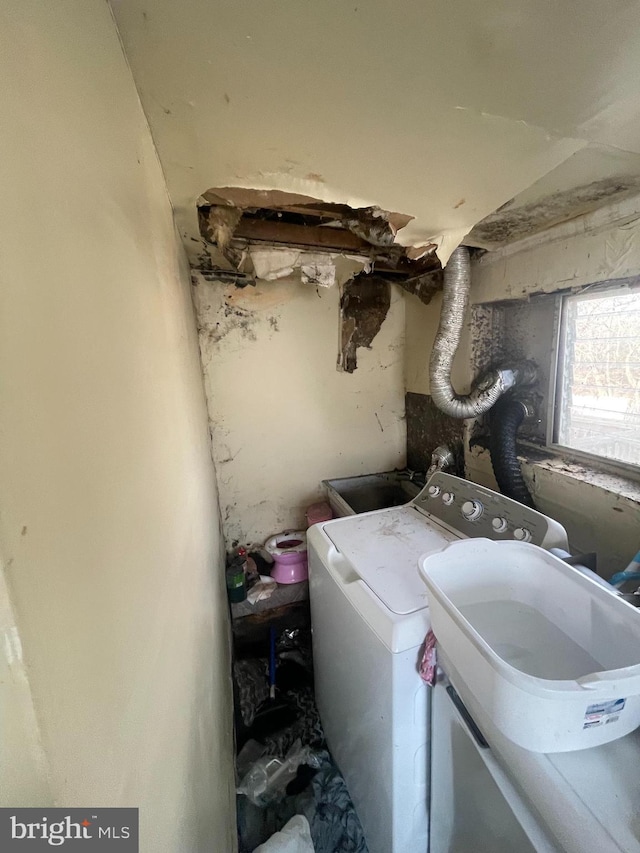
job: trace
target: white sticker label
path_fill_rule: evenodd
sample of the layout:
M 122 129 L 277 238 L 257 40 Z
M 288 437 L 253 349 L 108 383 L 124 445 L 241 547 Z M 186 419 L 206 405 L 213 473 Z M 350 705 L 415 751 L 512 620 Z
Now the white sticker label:
M 583 725 L 583 729 L 591 728 L 610 723 L 616 722 L 625 706 L 626 700 L 624 697 L 619 699 L 609 700 L 588 706 L 585 713 L 585 721 Z

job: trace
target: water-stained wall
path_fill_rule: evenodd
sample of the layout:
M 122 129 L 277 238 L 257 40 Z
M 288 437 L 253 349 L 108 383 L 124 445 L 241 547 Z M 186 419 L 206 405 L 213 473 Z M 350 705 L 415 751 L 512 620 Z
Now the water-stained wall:
M 301 283 L 299 279 L 284 279 L 241 289 L 193 277 L 206 391 L 209 399 L 209 418 L 226 542 L 261 542 L 275 532 L 303 525 L 306 506 L 322 497 L 321 479 L 378 472 L 405 465 L 404 381 L 404 301 L 401 292 L 391 285 L 391 303 L 370 348 L 357 348 L 357 369 L 352 373 L 336 369 L 342 332 L 340 287 L 323 288 Z

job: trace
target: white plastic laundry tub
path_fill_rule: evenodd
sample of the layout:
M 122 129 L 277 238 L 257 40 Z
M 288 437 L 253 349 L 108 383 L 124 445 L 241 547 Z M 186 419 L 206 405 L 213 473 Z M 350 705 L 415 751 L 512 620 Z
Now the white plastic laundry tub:
M 519 746 L 537 752 L 561 752 L 596 746 L 626 735 L 640 725 L 640 612 L 542 548 L 529 544 L 476 539 L 459 541 L 420 559 L 420 570 L 427 585 L 433 630 L 446 659 L 451 663 L 451 677 L 464 702 Z

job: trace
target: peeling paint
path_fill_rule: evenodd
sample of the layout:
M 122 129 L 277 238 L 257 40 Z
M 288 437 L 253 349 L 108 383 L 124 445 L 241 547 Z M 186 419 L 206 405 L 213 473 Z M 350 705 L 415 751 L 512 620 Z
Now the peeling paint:
M 380 330 L 389 310 L 391 299 L 390 285 L 386 280 L 370 275 L 362 274 L 355 277 L 344 286 L 340 306 L 341 327 L 340 348 L 338 368 L 352 374 L 357 368 L 357 349 L 361 347 L 370 347 L 373 340 Z
M 290 279 L 314 286 L 331 287 L 336 283 L 336 266 L 339 259 L 345 259 L 350 262 L 353 273 L 370 270 L 369 259 L 355 256 L 348 256 L 331 253 L 310 252 L 295 248 L 249 246 L 242 267 L 250 267 L 256 279 L 266 281 L 275 281 L 279 279 Z
M 393 245 L 398 231 L 414 218 L 384 211 L 377 207 L 355 209 L 355 216 L 344 220 L 347 227 L 354 233 L 376 246 L 385 247 Z
M 212 188 L 205 191 L 198 202 L 199 206 L 204 204 L 225 205 L 240 208 L 271 208 L 284 207 L 297 204 L 301 205 L 318 203 L 318 199 L 312 196 L 278 190 L 255 189 L 240 187 L 227 186 Z
M 338 254 L 362 257 L 361 269 L 375 263 L 378 274 L 419 276 L 437 266 L 437 260 L 430 255 L 434 246 L 407 249 L 396 241 L 397 234 L 414 218 L 410 215 L 384 210 L 376 206 L 358 208 L 343 204 L 329 203 L 300 194 L 233 187 L 209 189 L 199 197 L 197 208 L 200 232 L 205 245 L 198 262 L 207 270 L 215 269 L 218 264 L 224 269 L 233 268 L 264 280 L 273 280 L 290 276 L 294 270 L 301 269 L 301 281 L 331 287 L 336 277 L 332 273 L 332 262 Z

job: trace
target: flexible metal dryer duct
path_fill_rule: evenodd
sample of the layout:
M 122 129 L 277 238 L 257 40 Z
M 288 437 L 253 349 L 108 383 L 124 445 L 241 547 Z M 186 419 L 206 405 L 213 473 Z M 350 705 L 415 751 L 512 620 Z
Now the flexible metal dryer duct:
M 519 378 L 517 369 L 505 369 L 493 370 L 486 373 L 468 396 L 457 395 L 451 384 L 451 371 L 454 357 L 460 341 L 470 289 L 470 259 L 468 249 L 460 245 L 452 254 L 444 271 L 443 299 L 440 321 L 430 360 L 430 386 L 432 400 L 437 407 L 450 416 L 463 419 L 477 417 L 489 410 L 506 390 L 512 387 Z

